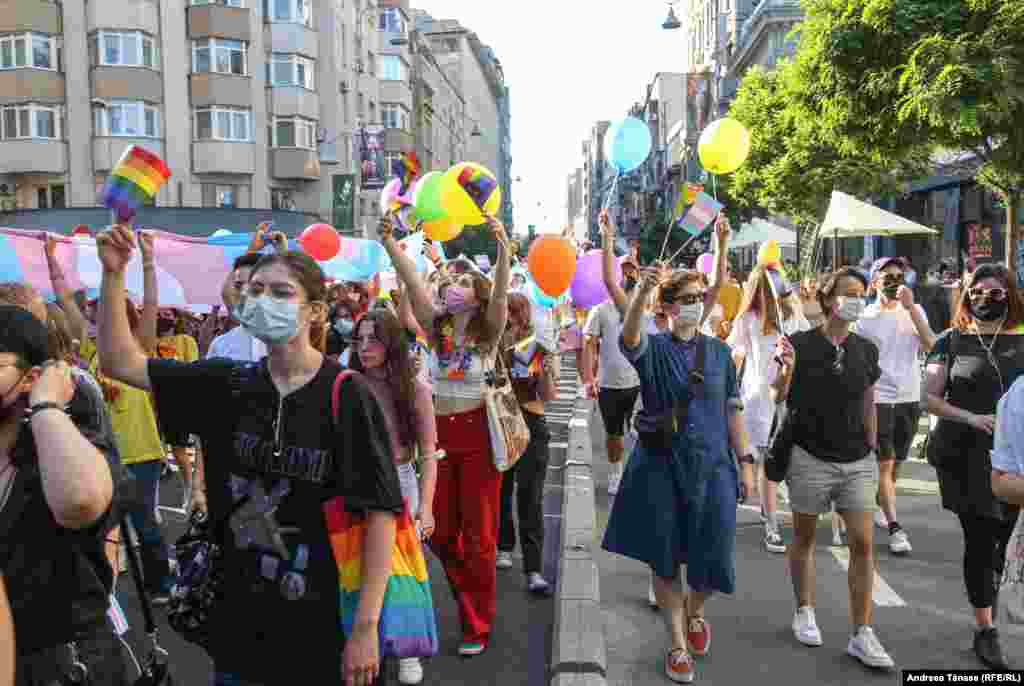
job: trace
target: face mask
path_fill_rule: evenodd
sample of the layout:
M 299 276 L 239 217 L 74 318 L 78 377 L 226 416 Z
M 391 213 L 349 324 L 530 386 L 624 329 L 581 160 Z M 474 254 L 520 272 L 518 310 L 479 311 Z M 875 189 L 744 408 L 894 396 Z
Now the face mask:
M 268 294 L 257 297 L 248 297 L 239 313 L 238 318 L 243 327 L 254 337 L 268 344 L 277 344 L 284 343 L 297 336 L 299 328 L 299 304 L 274 300 Z
M 17 388 L 21 384 L 28 372 L 26 370 L 19 378 L 3 395 L 0 395 L 0 423 L 4 423 L 11 417 L 24 410 L 22 406 L 21 398 L 24 394 L 19 394 L 9 406 L 2 403 L 7 400 Z
M 695 303 L 688 305 L 673 305 L 677 310 L 677 314 L 673 315 L 679 321 L 686 324 L 696 324 L 700 322 L 703 314 L 703 303 Z
M 354 329 L 354 322 L 352 319 L 344 318 L 338 318 L 333 325 L 334 330 L 342 337 L 350 337 Z
M 841 296 L 838 299 L 836 310 L 836 316 L 840 319 L 847 322 L 854 322 L 859 319 L 865 307 L 865 303 L 863 298 Z
M 175 329 L 175 321 L 166 319 L 158 319 L 157 328 L 158 336 L 167 336 L 173 334 Z
M 997 321 L 1005 317 L 1008 309 L 1008 304 L 1006 300 L 1000 301 L 994 301 L 986 299 L 976 302 L 972 300 L 969 304 L 971 313 L 978 321 L 989 322 Z
M 87 325 L 87 336 L 91 339 L 95 339 L 97 335 L 97 325 L 90 321 Z
M 444 299 L 447 311 L 452 314 L 460 314 L 472 311 L 478 308 L 474 291 L 470 289 L 457 286 L 450 286 L 445 289 Z

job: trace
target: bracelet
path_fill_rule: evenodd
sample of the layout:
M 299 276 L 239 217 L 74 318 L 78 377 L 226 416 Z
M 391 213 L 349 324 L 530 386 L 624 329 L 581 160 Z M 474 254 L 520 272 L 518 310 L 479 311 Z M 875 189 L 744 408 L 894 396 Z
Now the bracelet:
M 26 412 L 24 422 L 29 423 L 33 417 L 42 412 L 48 410 L 58 410 L 61 412 L 66 414 L 65 406 L 55 402 L 41 402 L 30 406 Z

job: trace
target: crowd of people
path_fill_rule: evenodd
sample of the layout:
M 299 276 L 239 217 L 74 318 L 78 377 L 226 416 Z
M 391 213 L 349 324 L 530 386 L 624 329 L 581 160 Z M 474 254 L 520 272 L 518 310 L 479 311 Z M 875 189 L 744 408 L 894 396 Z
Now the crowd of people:
M 125 526 L 137 534 L 146 596 L 157 606 L 173 606 L 187 590 L 158 510 L 161 479 L 174 472 L 183 482 L 186 509 L 222 532 L 223 577 L 204 629 L 216 686 L 274 686 L 291 682 L 298 663 L 308 683 L 383 684 L 379 635 L 399 514 L 410 514 L 425 548 L 439 560 L 459 610 L 459 655 L 469 659 L 490 649 L 497 618 L 497 574 L 513 567 L 519 544 L 524 592 L 550 593 L 543 571 L 543 488 L 551 449 L 545 406 L 556 397 L 562 354 L 575 355 L 583 396 L 596 398 L 606 436 L 612 509 L 602 546 L 650 566 L 649 604 L 661 610 L 669 635 L 663 671 L 675 683 L 695 680 L 695 656 L 709 656 L 712 632 L 706 611 L 713 593 L 734 593 L 737 508 L 759 510 L 766 553 L 787 553 L 794 594 L 792 632 L 802 646 L 823 645 L 815 613 L 815 535 L 820 515 L 832 516 L 835 544 L 849 546 L 850 655 L 876 669 L 895 665 L 871 627 L 875 526 L 883 527 L 892 554 L 911 554 L 911 536 L 898 521 L 896 483 L 924 410 L 935 418 L 927 456 L 938 472 L 943 506 L 957 515 L 964 531 L 964 581 L 975 615 L 974 650 L 987 667 L 1005 667 L 994 615 L 1006 550 L 1024 495 L 1024 447 L 1015 418 L 1024 403 L 1024 301 L 1011 272 L 983 264 L 967 275 L 951 327 L 937 336 L 914 297 L 908 263 L 897 256 L 793 283 L 775 265 L 757 265 L 740 284 L 728 265 L 729 221 L 715 220 L 712 274 L 615 256 L 616 229 L 605 213 L 600 216 L 607 301 L 591 309 L 540 306 L 500 222 L 488 216 L 498 258 L 487 274 L 465 257 L 433 265 L 424 274 L 397 241 L 390 217 L 382 221 L 378 235 L 395 269 L 398 287 L 384 294 L 374 283 L 329 283 L 317 262 L 262 225 L 223 283 L 222 304 L 203 317 L 160 304 L 151 235 L 119 224 L 96 235 L 103 280 L 96 300 L 68 288 L 50 238 L 42 242 L 55 299 L 51 304 L 26 283 L 0 283 L 0 573 L 0 659 L 12 653 L 13 676 L 0 671 L 0 686 L 53 686 L 85 668 L 94 686 L 123 684 L 127 658 L 116 582 L 123 569 Z M 338 496 L 366 526 L 357 614 L 346 632 L 339 621 L 339 571 L 322 504 Z M 488 416 L 487 394 L 499 379 L 509 380 L 530 439 L 513 468 L 499 472 Z M 400 683 L 421 683 L 425 666 L 418 656 L 396 655 Z M 143 292 L 137 302 L 126 291 L 125 270 L 137 251 L 143 267 Z M 792 532 L 785 531 L 781 510 L 792 511 Z

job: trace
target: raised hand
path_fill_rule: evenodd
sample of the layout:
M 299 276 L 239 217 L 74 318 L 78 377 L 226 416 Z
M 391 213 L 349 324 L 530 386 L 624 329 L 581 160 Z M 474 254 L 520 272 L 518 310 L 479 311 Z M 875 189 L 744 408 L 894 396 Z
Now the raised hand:
M 152 265 L 154 258 L 154 235 L 150 232 L 138 231 L 138 241 L 144 265 Z
M 96 239 L 98 255 L 101 264 L 106 272 L 118 274 L 124 272 L 132 257 L 135 246 L 135 242 L 132 229 L 129 225 L 121 224 L 115 224 L 111 228 L 98 233 Z
M 41 374 L 32 387 L 29 400 L 30 405 L 46 402 L 51 402 L 64 406 L 71 402 L 75 388 L 71 373 L 71 369 L 66 361 L 51 361 L 44 363 Z
M 730 222 L 724 213 L 720 213 L 716 221 L 715 229 L 717 241 L 721 247 L 727 247 L 732 231 Z
M 42 237 L 44 241 L 44 252 L 48 259 L 55 257 L 55 254 L 57 243 L 56 237 L 48 232 L 43 232 Z
M 486 215 L 485 220 L 492 230 L 496 241 L 507 251 L 510 243 L 504 226 L 500 220 L 491 215 Z

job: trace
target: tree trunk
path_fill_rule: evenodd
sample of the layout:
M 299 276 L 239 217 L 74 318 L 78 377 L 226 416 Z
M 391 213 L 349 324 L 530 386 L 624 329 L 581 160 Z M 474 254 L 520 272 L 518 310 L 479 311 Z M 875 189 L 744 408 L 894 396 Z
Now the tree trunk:
M 1020 197 L 1018 190 L 1010 190 L 1003 195 L 1006 205 L 1006 224 L 1005 237 L 1006 243 L 1005 252 L 1007 269 L 1013 274 L 1017 275 L 1018 255 L 1018 233 L 1017 228 L 1018 220 L 1017 216 Z

